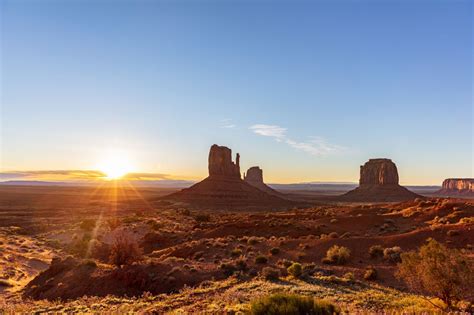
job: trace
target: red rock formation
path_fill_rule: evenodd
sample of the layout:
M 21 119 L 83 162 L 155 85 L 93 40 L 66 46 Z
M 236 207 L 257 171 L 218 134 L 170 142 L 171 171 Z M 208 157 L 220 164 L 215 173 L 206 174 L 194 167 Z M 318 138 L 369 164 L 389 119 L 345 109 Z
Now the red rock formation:
M 414 199 L 420 196 L 399 185 L 399 178 L 396 165 L 389 159 L 371 159 L 360 167 L 360 174 L 359 187 L 341 196 L 341 199 L 349 201 L 373 202 L 396 201 L 401 201 Z
M 389 159 L 371 159 L 360 167 L 360 179 L 359 184 L 361 187 L 375 185 L 398 185 L 399 181 L 398 173 L 396 165 Z
M 231 149 L 223 146 L 219 146 L 215 144 L 211 146 L 209 154 L 208 163 L 209 176 L 213 177 L 216 176 L 230 177 L 241 178 L 239 162 L 240 162 L 240 156 L 237 152 L 236 157 L 236 163 L 233 162 L 231 157 L 232 153 Z
M 244 172 L 244 181 L 257 188 L 272 195 L 281 196 L 282 194 L 273 189 L 264 183 L 263 178 L 263 171 L 260 167 L 256 166 L 255 166 L 248 169 L 246 175 Z
M 474 178 L 450 178 L 443 181 L 441 190 L 437 193 L 444 195 L 465 195 L 474 196 Z
M 277 192 L 274 194 L 268 192 L 273 189 L 263 184 L 263 177 L 261 183 L 269 189 L 264 191 L 256 187 L 241 179 L 240 170 L 240 157 L 238 153 L 236 156 L 236 162 L 234 163 L 231 158 L 232 151 L 226 147 L 216 145 L 212 145 L 209 154 L 208 162 L 209 176 L 200 182 L 190 187 L 173 194 L 167 196 L 163 199 L 179 201 L 203 207 L 218 207 L 222 208 L 233 207 L 262 206 L 279 208 L 294 205 L 294 202 L 289 201 L 279 197 Z

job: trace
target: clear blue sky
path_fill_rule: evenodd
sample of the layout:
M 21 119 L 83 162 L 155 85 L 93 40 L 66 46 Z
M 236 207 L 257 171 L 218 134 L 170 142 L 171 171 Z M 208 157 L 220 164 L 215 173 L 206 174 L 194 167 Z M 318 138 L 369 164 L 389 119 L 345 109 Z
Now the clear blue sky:
M 371 157 L 389 157 L 398 165 L 403 184 L 439 184 L 445 177 L 473 177 L 473 117 L 472 90 L 473 6 L 471 1 L 128 1 L 1 1 L 2 20 L 1 109 L 1 170 L 65 170 L 92 169 L 111 151 L 126 155 L 136 171 L 165 174 L 180 178 L 199 178 L 207 175 L 207 157 L 209 146 L 214 143 L 228 146 L 241 153 L 242 168 L 260 165 L 268 182 L 337 181 L 358 181 L 359 166 Z

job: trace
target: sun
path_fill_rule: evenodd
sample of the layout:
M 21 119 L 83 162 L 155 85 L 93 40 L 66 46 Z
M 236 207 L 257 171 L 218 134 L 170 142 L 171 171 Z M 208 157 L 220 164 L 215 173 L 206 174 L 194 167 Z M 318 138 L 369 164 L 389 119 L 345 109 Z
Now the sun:
M 126 157 L 118 155 L 113 155 L 106 158 L 99 166 L 99 170 L 105 174 L 105 179 L 110 180 L 116 180 L 121 178 L 132 171 L 132 167 L 129 160 Z

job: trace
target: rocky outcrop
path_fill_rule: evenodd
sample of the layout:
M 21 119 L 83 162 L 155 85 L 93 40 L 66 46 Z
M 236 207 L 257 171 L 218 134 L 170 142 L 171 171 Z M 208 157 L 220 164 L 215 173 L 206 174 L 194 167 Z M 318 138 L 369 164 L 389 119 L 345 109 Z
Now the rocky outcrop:
M 244 172 L 244 181 L 257 188 L 272 195 L 278 196 L 282 196 L 283 195 L 265 184 L 263 180 L 263 171 L 260 167 L 256 166 L 249 168 L 245 174 Z
M 224 177 L 241 178 L 240 169 L 240 156 L 238 152 L 236 155 L 236 160 L 235 164 L 232 160 L 232 150 L 224 146 L 219 146 L 215 144 L 211 146 L 209 154 L 208 163 L 209 176 L 213 177 L 217 176 Z
M 375 185 L 398 185 L 399 181 L 398 173 L 396 165 L 389 159 L 371 159 L 360 167 L 360 176 L 359 185 L 363 187 Z
M 447 195 L 459 195 L 474 196 L 474 178 L 451 178 L 443 180 L 442 187 L 438 194 Z
M 252 166 L 254 167 L 249 168 L 245 174 L 244 172 L 244 180 L 251 184 L 258 184 L 263 183 L 263 171 L 260 167 L 256 166 Z
M 210 149 L 208 163 L 209 176 L 200 182 L 188 188 L 164 197 L 163 199 L 188 203 L 200 207 L 217 208 L 232 208 L 237 207 L 242 208 L 260 206 L 279 208 L 287 207 L 295 204 L 295 203 L 280 197 L 277 192 L 268 187 L 268 189 L 260 189 L 252 185 L 246 180 L 242 180 L 240 173 L 240 157 L 237 153 L 235 163 L 231 159 L 232 152 L 229 148 L 222 146 L 212 145 Z M 250 177 L 255 179 L 267 187 L 263 182 L 263 177 L 260 169 L 260 177 L 257 171 L 251 171 Z
M 383 202 L 402 201 L 414 199 L 420 197 L 420 196 L 399 185 L 399 178 L 396 165 L 389 159 L 379 158 L 377 159 L 371 159 L 362 166 L 360 168 L 360 174 L 359 187 L 341 196 L 340 199 L 348 201 L 365 202 Z

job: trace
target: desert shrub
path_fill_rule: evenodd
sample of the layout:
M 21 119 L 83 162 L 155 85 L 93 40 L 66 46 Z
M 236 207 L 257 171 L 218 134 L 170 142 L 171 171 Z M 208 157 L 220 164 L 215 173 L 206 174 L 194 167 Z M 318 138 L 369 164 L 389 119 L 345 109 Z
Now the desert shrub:
M 280 272 L 279 269 L 274 268 L 270 267 L 264 267 L 261 272 L 262 276 L 267 280 L 278 280 L 280 276 Z
M 194 219 L 198 222 L 209 222 L 210 220 L 210 215 L 208 214 L 199 214 L 195 216 L 194 215 Z
M 143 259 L 143 252 L 138 246 L 137 242 L 128 234 L 124 232 L 119 233 L 115 234 L 111 249 L 109 260 L 110 263 L 120 268 L 124 265 L 129 265 L 135 262 L 139 261 Z
M 236 270 L 235 266 L 231 264 L 226 263 L 222 263 L 219 267 L 224 273 L 225 276 L 231 276 Z
M 413 290 L 422 294 L 427 293 L 438 297 L 444 301 L 450 310 L 453 306 L 454 302 L 470 296 L 474 293 L 472 286 L 474 282 L 474 263 L 460 251 L 455 249 L 449 249 L 433 239 L 429 239 L 427 243 L 419 248 L 418 252 L 412 251 L 401 254 L 401 262 L 398 266 L 397 277 L 405 281 L 408 286 Z
M 87 220 L 83 220 L 80 225 L 80 228 L 85 231 L 91 231 L 95 228 L 96 224 L 96 220 L 92 219 L 85 219 Z
M 92 239 L 92 235 L 89 233 L 84 233 L 83 237 L 75 239 L 70 245 L 69 248 L 69 252 L 79 257 L 85 258 L 88 257 L 91 253 L 95 251 L 96 247 L 100 245 L 100 244 L 96 239 Z
M 265 256 L 263 255 L 259 255 L 255 258 L 255 262 L 258 264 L 266 264 L 268 262 L 268 258 Z
M 355 279 L 355 277 L 353 273 L 352 272 L 348 272 L 344 274 L 343 278 L 349 281 L 354 281 Z
M 113 217 L 108 219 L 107 219 L 106 223 L 110 230 L 113 231 L 119 227 L 122 223 L 120 219 Z
M 279 248 L 275 247 L 273 249 L 272 247 L 269 251 L 271 255 L 275 255 L 279 254 L 280 250 Z
M 259 241 L 257 237 L 249 237 L 247 241 L 247 244 L 250 245 L 254 245 L 258 243 Z
M 164 226 L 164 224 L 156 221 L 154 220 L 148 220 L 147 223 L 152 229 L 157 231 L 158 230 L 162 229 Z
M 287 268 L 287 272 L 292 276 L 296 278 L 299 278 L 302 274 L 302 265 L 299 263 L 293 263 L 292 265 Z
M 364 279 L 367 280 L 375 280 L 377 277 L 377 273 L 376 269 L 375 269 L 371 267 L 371 268 L 366 269 L 365 273 L 364 274 Z
M 240 271 L 246 271 L 248 269 L 246 261 L 243 259 L 237 259 L 235 262 L 235 268 Z
M 318 300 L 311 297 L 292 294 L 278 293 L 272 295 L 260 298 L 251 302 L 251 306 L 250 313 L 253 315 L 270 315 L 293 314 L 309 314 L 307 315 L 315 314 L 326 315 L 339 314 L 337 307 L 331 303 L 323 300 Z
M 384 248 L 380 245 L 374 245 L 369 248 L 369 254 L 371 258 L 376 258 L 383 257 L 384 253 Z
M 233 257 L 237 257 L 241 255 L 242 255 L 242 250 L 238 248 L 236 248 L 231 251 L 231 256 Z
M 328 249 L 325 259 L 324 257 L 323 259 L 323 263 L 343 264 L 347 262 L 350 256 L 350 251 L 347 247 L 335 245 Z
M 402 252 L 401 248 L 397 246 L 393 247 L 384 249 L 383 254 L 383 258 L 388 261 L 391 262 L 400 262 L 400 256 Z

